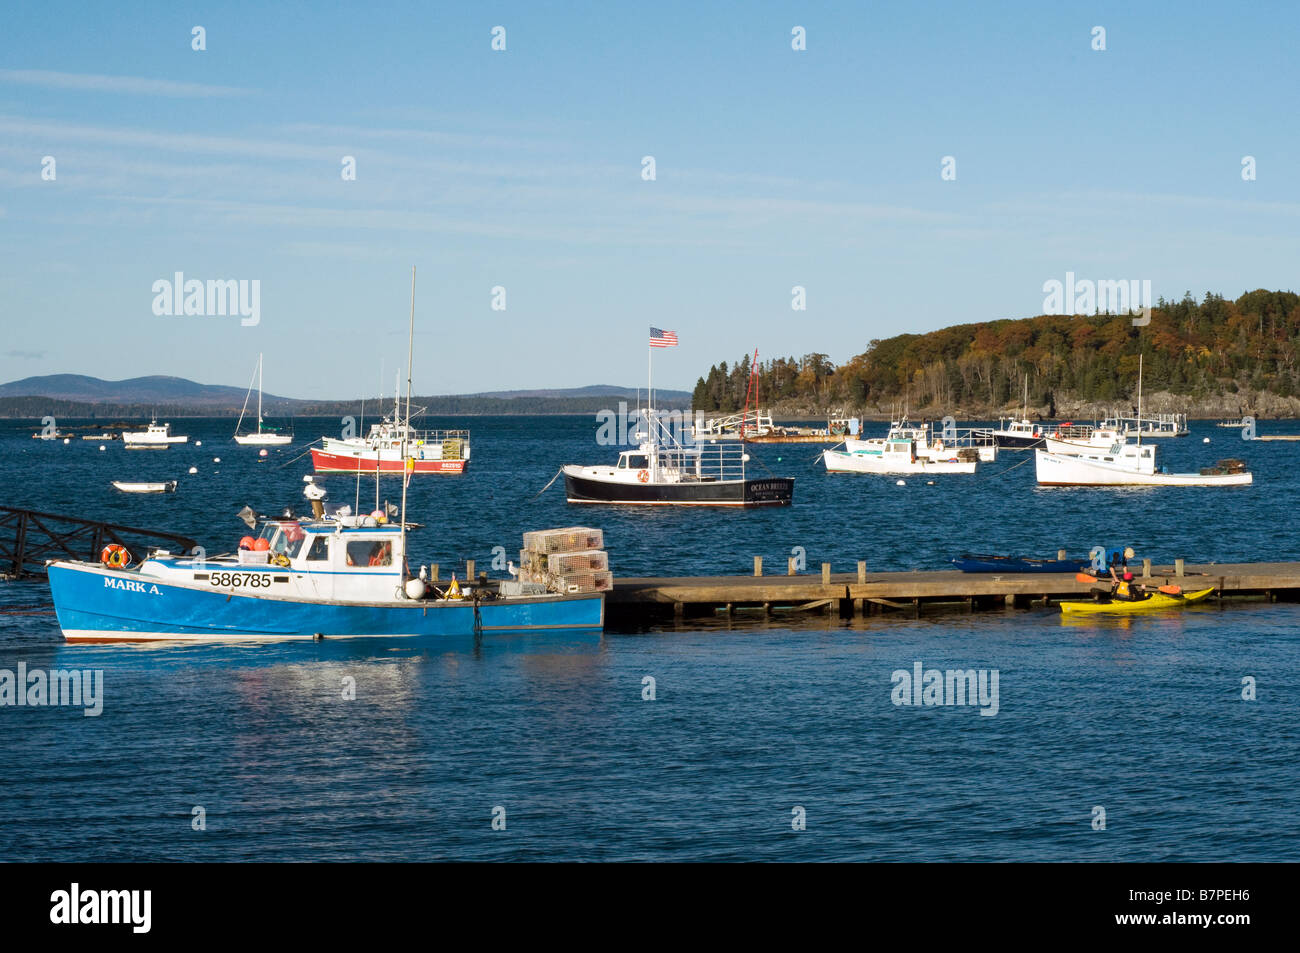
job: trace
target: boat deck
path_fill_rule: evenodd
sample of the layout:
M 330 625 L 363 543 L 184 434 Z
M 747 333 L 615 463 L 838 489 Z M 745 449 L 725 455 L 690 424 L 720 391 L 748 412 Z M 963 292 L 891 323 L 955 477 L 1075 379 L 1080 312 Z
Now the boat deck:
M 965 573 L 958 571 L 867 572 L 861 563 L 857 573 L 833 573 L 825 563 L 820 574 L 615 578 L 613 589 L 606 595 L 610 621 L 630 621 L 659 616 L 699 616 L 753 609 L 769 612 L 818 610 L 846 617 L 896 610 L 920 613 L 923 608 L 999 609 L 1042 605 L 1087 595 L 1092 585 L 1079 582 L 1073 573 Z M 1300 601 L 1300 563 L 1242 563 L 1153 565 L 1146 577 L 1141 562 L 1131 566 L 1139 581 L 1151 585 L 1178 584 L 1189 590 L 1215 587 L 1217 598 L 1255 597 L 1276 601 Z

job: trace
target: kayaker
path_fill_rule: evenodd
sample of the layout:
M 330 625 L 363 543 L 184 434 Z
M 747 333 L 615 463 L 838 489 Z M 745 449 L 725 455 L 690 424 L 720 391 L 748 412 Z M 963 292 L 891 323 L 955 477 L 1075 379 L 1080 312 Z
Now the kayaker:
M 1134 582 L 1134 574 L 1126 569 L 1116 584 L 1113 598 L 1131 601 L 1139 601 L 1147 598 L 1147 587 Z

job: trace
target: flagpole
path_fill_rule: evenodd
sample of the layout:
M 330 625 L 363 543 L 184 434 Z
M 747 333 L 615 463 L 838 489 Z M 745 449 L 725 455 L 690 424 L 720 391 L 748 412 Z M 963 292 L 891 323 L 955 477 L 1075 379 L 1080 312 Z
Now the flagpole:
M 408 331 L 408 384 L 406 404 L 406 419 L 401 431 L 402 436 L 401 451 L 403 486 L 402 486 L 400 543 L 402 564 L 399 568 L 399 598 L 407 598 L 405 587 L 407 578 L 406 537 L 406 516 L 407 496 L 412 460 L 408 460 L 408 442 L 412 381 L 414 306 L 416 267 L 412 266 L 410 313 Z M 397 417 L 398 407 L 394 409 Z

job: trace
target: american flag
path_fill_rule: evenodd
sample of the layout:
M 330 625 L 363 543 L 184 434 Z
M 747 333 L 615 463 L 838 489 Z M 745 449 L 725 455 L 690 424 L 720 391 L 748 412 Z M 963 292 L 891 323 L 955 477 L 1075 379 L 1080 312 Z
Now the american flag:
M 650 331 L 649 345 L 652 347 L 671 347 L 678 346 L 678 340 L 676 332 L 672 331 L 667 331 L 651 326 Z

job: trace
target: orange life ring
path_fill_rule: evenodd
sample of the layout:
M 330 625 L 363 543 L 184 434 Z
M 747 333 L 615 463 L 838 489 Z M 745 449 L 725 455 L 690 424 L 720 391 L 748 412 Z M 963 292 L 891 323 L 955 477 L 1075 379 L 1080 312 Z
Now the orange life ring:
M 643 469 L 638 472 L 638 480 L 642 483 L 648 483 L 649 478 L 649 474 L 647 470 Z
M 100 555 L 101 562 L 110 568 L 124 568 L 129 565 L 132 559 L 130 552 L 122 545 L 114 543 L 104 547 Z

